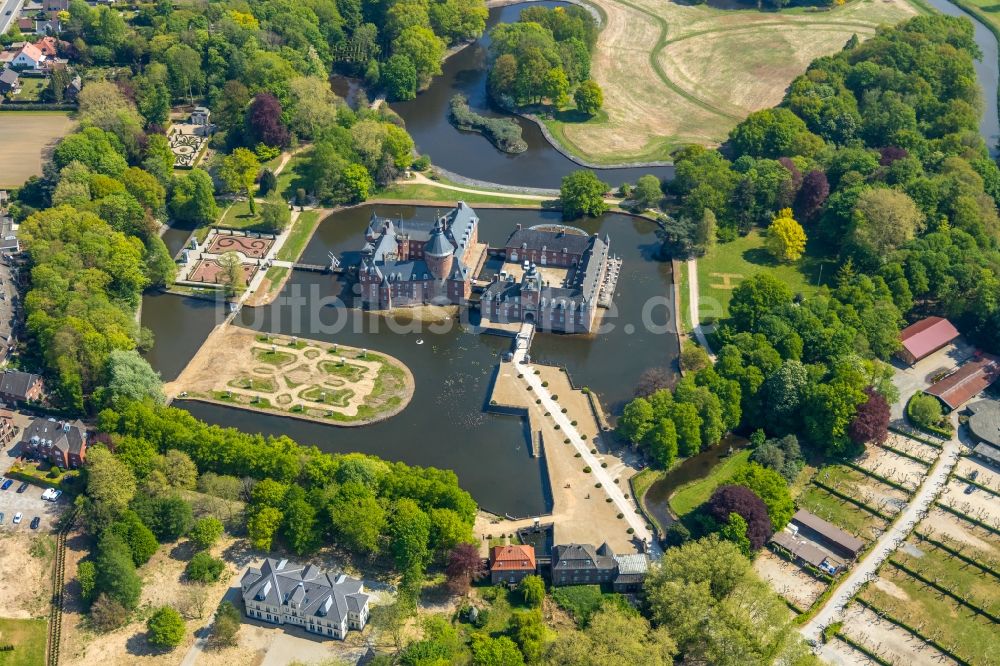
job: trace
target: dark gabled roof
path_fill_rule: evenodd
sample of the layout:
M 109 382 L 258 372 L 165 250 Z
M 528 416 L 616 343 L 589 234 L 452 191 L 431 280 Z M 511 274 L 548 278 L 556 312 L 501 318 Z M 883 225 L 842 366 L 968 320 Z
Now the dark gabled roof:
M 45 451 L 56 449 L 66 454 L 80 455 L 86 445 L 86 432 L 85 427 L 80 421 L 64 422 L 40 417 L 35 419 L 21 434 L 21 441 L 23 445 L 32 449 Z
M 616 569 L 617 565 L 614 558 L 598 554 L 593 545 L 589 544 L 556 545 L 553 550 L 552 561 L 553 570 L 563 569 L 604 570 L 611 570 Z
M 298 603 L 303 617 L 314 616 L 330 618 L 333 622 L 342 624 L 348 612 L 359 612 L 367 603 L 368 595 L 364 593 L 362 581 L 343 575 L 330 575 L 313 565 L 304 566 L 292 564 L 287 561 L 267 558 L 260 569 L 250 567 L 241 579 L 243 601 L 257 600 L 273 606 L 283 606 L 291 602 Z
M 506 242 L 506 248 L 522 248 L 539 251 L 543 249 L 550 251 L 561 252 L 564 248 L 567 253 L 582 255 L 589 247 L 591 237 L 581 230 L 561 229 L 555 231 L 542 228 L 522 228 L 514 231 Z
M 0 73 L 0 82 L 11 86 L 16 84 L 19 80 L 19 76 L 17 72 L 10 68 L 4 68 Z
M 818 534 L 829 542 L 847 550 L 854 554 L 860 552 L 864 547 L 864 541 L 846 532 L 838 527 L 803 509 L 799 509 L 793 516 L 791 522 L 807 528 Z
M 11 396 L 18 400 L 27 400 L 27 392 L 36 382 L 40 381 L 40 377 L 34 374 L 13 370 L 6 370 L 0 377 L 0 393 Z
M 968 427 L 977 438 L 995 446 L 1000 446 L 1000 402 L 993 400 L 982 400 L 972 404 L 968 408 L 972 413 L 968 421 Z

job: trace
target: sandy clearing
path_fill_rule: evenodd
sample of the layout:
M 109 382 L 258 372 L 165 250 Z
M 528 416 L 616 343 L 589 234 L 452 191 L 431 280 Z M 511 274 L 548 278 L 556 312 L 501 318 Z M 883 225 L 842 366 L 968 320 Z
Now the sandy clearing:
M 903 600 L 909 600 L 910 598 L 908 594 L 900 587 L 891 581 L 880 577 L 874 581 L 873 585 L 877 588 L 894 597 Z
M 897 454 L 887 449 L 875 446 L 868 446 L 862 456 L 855 461 L 856 465 L 902 485 L 912 490 L 918 487 L 929 468 L 915 461 Z
M 984 530 L 973 526 L 937 507 L 933 507 L 928 513 L 927 517 L 919 524 L 919 530 L 938 540 L 955 542 L 969 546 L 980 551 L 988 557 L 995 557 L 1000 556 L 1000 541 Z
M 875 613 L 863 606 L 855 603 L 845 608 L 843 633 L 863 645 L 895 664 L 954 664 L 955 662 L 932 647 L 928 646 L 908 632 L 886 620 L 879 618 Z
M 23 524 L 20 529 L 10 526 L 11 513 L 0 528 L 0 581 L 3 592 L 0 596 L 0 617 L 24 619 L 48 615 L 51 592 L 51 570 L 55 539 L 51 534 L 28 532 Z
M 970 494 L 965 494 L 968 484 L 952 478 L 945 488 L 939 501 L 946 505 L 987 524 L 1000 528 L 1000 498 L 996 495 L 984 490 L 977 488 Z
M 753 568 L 758 575 L 769 583 L 780 595 L 800 609 L 807 610 L 826 588 L 827 584 L 814 578 L 795 565 L 783 559 L 769 550 L 764 549 L 753 562 Z
M 0 172 L 0 188 L 12 188 L 21 186 L 29 177 L 42 175 L 42 163 L 48 157 L 58 140 L 70 132 L 76 123 L 64 112 L 40 112 L 25 111 L 0 113 L 0 165 L 4 165 Z
M 861 652 L 839 638 L 833 638 L 823 646 L 821 654 L 827 663 L 833 664 L 836 666 L 878 666 L 877 662 L 871 659 Z

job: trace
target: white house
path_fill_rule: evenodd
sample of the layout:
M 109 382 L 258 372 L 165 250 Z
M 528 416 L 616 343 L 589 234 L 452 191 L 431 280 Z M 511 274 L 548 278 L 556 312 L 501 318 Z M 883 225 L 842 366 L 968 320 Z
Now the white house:
M 246 616 L 276 624 L 295 624 L 310 632 L 343 640 L 350 629 L 363 630 L 369 615 L 369 595 L 365 594 L 363 581 L 342 574 L 330 575 L 313 565 L 302 566 L 268 557 L 260 568 L 250 567 L 242 577 L 241 586 Z
M 28 69 L 39 70 L 43 69 L 46 56 L 42 53 L 40 49 L 33 44 L 25 43 L 15 54 L 9 65 L 15 69 L 22 70 Z

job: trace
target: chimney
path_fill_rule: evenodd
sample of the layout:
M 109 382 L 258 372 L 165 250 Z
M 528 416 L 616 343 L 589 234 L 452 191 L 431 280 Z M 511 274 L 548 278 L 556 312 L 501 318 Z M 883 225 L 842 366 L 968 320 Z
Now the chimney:
M 522 229 L 522 225 L 519 223 L 517 223 L 515 227 L 516 230 L 520 230 Z

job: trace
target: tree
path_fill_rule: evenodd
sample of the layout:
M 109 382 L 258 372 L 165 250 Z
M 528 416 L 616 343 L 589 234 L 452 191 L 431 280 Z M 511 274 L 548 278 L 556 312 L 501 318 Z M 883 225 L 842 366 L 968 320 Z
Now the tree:
M 188 537 L 197 548 L 201 550 L 210 548 L 222 535 L 224 530 L 223 525 L 218 519 L 209 516 L 200 519 L 196 521 L 189 532 Z
M 368 171 L 363 165 L 351 163 L 345 166 L 341 172 L 340 187 L 344 201 L 352 203 L 358 203 L 363 201 L 368 198 L 373 187 L 374 183 Z
M 656 207 L 662 198 L 662 193 L 659 179 L 653 175 L 647 174 L 639 178 L 634 189 L 632 196 L 637 205 L 643 209 Z
M 472 661 L 472 666 L 524 666 L 524 658 L 514 641 L 505 635 L 495 638 L 476 632 L 471 639 Z
M 778 311 L 781 307 L 792 304 L 792 294 L 787 285 L 768 272 L 761 272 L 744 279 L 732 292 L 729 309 L 733 324 L 737 330 L 755 332 L 761 318 Z
M 277 177 L 272 170 L 266 168 L 261 171 L 258 187 L 258 193 L 260 196 L 264 196 L 276 190 L 278 186 L 278 182 Z
M 563 219 L 568 220 L 579 218 L 584 215 L 595 216 L 600 216 L 608 210 L 608 206 L 604 201 L 604 195 L 610 187 L 607 183 L 601 182 L 591 170 L 578 170 L 562 179 L 560 191 L 560 199 Z
M 131 552 L 123 539 L 112 532 L 106 531 L 99 539 L 95 567 L 97 572 L 95 590 L 100 595 L 106 595 L 123 606 L 127 610 L 133 610 L 137 607 L 141 594 L 142 582 L 136 572 Z
M 120 400 L 141 401 L 147 398 L 161 405 L 165 400 L 160 375 L 134 350 L 113 350 L 108 357 L 106 386 L 102 393 L 102 402 L 112 405 Z
M 589 666 L 596 663 L 605 666 L 632 666 L 639 663 L 648 666 L 672 666 L 678 648 L 666 628 L 659 627 L 654 630 L 647 619 L 633 610 L 614 603 L 605 602 L 590 618 L 583 631 L 561 631 L 550 651 L 548 663 L 570 666 Z
M 676 427 L 673 421 L 667 418 L 661 418 L 646 435 L 644 443 L 650 454 L 662 469 L 669 469 L 677 458 L 678 450 L 678 440 Z
M 284 511 L 283 537 L 292 551 L 299 555 L 305 554 L 313 551 L 317 548 L 319 541 L 316 523 L 316 510 L 314 506 L 303 498 L 296 498 L 285 504 Z
M 428 543 L 430 535 L 430 520 L 425 512 L 411 499 L 405 498 L 395 501 L 389 515 L 389 529 L 390 547 L 399 570 L 406 571 L 414 567 L 422 569 L 428 559 Z
M 669 616 L 661 606 L 666 592 L 663 588 L 672 583 L 685 584 L 705 584 L 712 599 L 719 600 L 727 596 L 750 573 L 750 562 L 740 555 L 736 546 L 713 535 L 696 541 L 690 541 L 678 547 L 666 550 L 659 564 L 650 569 L 645 586 L 654 622 L 669 625 Z
M 129 549 L 133 562 L 137 567 L 146 563 L 157 550 L 159 545 L 154 534 L 142 521 L 135 511 L 128 510 L 121 519 L 114 522 L 109 527 L 110 531 L 122 539 Z
M 135 495 L 137 484 L 132 471 L 115 457 L 110 451 L 102 447 L 93 447 L 88 452 L 85 468 L 86 472 L 87 488 L 86 492 L 90 502 L 88 510 L 91 520 L 108 521 L 123 514 Z
M 251 215 L 256 216 L 256 205 L 252 191 L 254 182 L 260 170 L 260 164 L 253 152 L 244 148 L 238 148 L 229 155 L 223 158 L 222 165 L 220 171 L 220 177 L 229 189 L 238 193 L 245 193 L 248 199 Z
M 721 538 L 731 542 L 735 544 L 743 555 L 747 557 L 751 557 L 751 545 L 747 535 L 748 525 L 745 519 L 737 513 L 729 513 L 729 519 L 723 526 L 719 533 Z
M 726 525 L 729 521 L 729 514 L 738 513 L 747 523 L 746 535 L 750 542 L 751 549 L 755 551 L 761 548 L 773 532 L 772 524 L 768 516 L 766 505 L 754 492 L 744 486 L 736 485 L 722 485 L 714 491 L 707 505 L 707 513 L 720 525 Z
M 634 444 L 642 441 L 653 425 L 654 414 L 652 406 L 646 398 L 640 396 L 626 404 L 617 424 L 618 433 L 624 438 Z
M 158 647 L 171 649 L 177 646 L 183 641 L 186 631 L 186 626 L 182 617 L 173 607 L 163 606 L 156 610 L 147 622 L 148 638 L 150 644 Z
M 97 573 L 95 563 L 91 560 L 83 560 L 78 563 L 77 568 L 77 580 L 80 586 L 80 592 L 82 601 L 87 605 L 91 604 L 94 600 L 94 596 L 96 592 Z
M 880 444 L 885 442 L 888 436 L 888 427 L 890 420 L 890 406 L 884 397 L 872 387 L 864 389 L 868 399 L 858 407 L 856 414 L 849 427 L 848 434 L 854 443 L 861 445 L 871 442 Z
M 236 636 L 241 626 L 242 622 L 239 610 L 229 601 L 222 601 L 216 612 L 209 640 L 211 645 L 216 648 L 222 648 L 236 645 Z
M 917 393 L 910 400 L 908 407 L 908 412 L 910 417 L 917 425 L 926 427 L 939 425 L 943 419 L 943 411 L 940 403 L 937 398 L 923 393 Z
M 727 483 L 743 486 L 749 489 L 765 503 L 773 529 L 778 530 L 787 525 L 795 511 L 794 503 L 791 497 L 787 483 L 780 473 L 762 466 L 756 463 L 752 463 L 738 471 Z
M 417 25 L 413 25 L 402 31 L 392 44 L 392 52 L 406 57 L 413 63 L 417 76 L 418 88 L 427 85 L 432 77 L 441 73 L 441 65 L 445 52 L 445 43 L 429 28 Z
M 255 95 L 246 112 L 246 121 L 248 133 L 254 144 L 259 143 L 278 148 L 284 148 L 288 145 L 290 138 L 288 130 L 282 121 L 283 110 L 280 102 L 275 96 L 267 92 L 260 92 Z
M 806 235 L 800 224 L 793 219 L 791 208 L 786 208 L 781 210 L 773 220 L 767 231 L 767 247 L 770 252 L 778 261 L 787 262 L 797 261 L 805 251 Z
M 379 538 L 385 528 L 387 520 L 385 509 L 371 489 L 363 483 L 350 480 L 340 486 L 327 508 L 329 520 L 337 539 L 345 546 L 353 551 L 377 554 L 380 548 Z
M 574 98 L 576 105 L 578 111 L 588 116 L 593 116 L 600 110 L 603 105 L 603 92 L 599 85 L 591 79 L 581 82 L 574 93 Z
M 241 290 L 245 283 L 242 263 L 240 257 L 234 252 L 230 251 L 223 254 L 216 260 L 221 269 L 219 277 L 227 292 L 231 295 Z
M 128 618 L 129 611 L 118 601 L 107 594 L 101 593 L 90 607 L 90 620 L 93 627 L 100 632 L 109 632 L 124 625 Z
M 188 454 L 180 450 L 171 448 L 157 461 L 157 466 L 167 479 L 170 487 L 183 490 L 195 490 L 197 483 L 198 473 L 196 465 Z
M 485 572 L 478 548 L 475 544 L 459 543 L 449 552 L 446 570 L 448 588 L 454 594 L 467 594 L 472 582 L 482 577 Z
M 218 580 L 225 568 L 224 562 L 220 559 L 212 557 L 208 551 L 202 550 L 195 554 L 185 567 L 185 573 L 189 580 L 207 584 Z
M 173 542 L 185 534 L 190 528 L 193 521 L 193 512 L 190 504 L 178 495 L 156 496 L 143 495 L 136 498 L 133 507 L 145 523 L 153 532 L 161 543 Z
M 894 189 L 879 187 L 863 191 L 858 198 L 854 208 L 852 240 L 857 245 L 867 250 L 874 257 L 883 258 L 912 239 L 923 226 L 923 215 L 914 202 L 907 194 Z
M 717 239 L 717 223 L 716 216 L 711 209 L 705 208 L 702 215 L 695 228 L 694 239 L 694 244 L 700 249 L 702 253 L 706 253 L 714 247 Z
M 527 575 L 520 582 L 518 588 L 523 600 L 529 607 L 540 608 L 545 596 L 545 587 L 544 582 L 540 576 L 534 575 Z
M 213 223 L 219 217 L 219 212 L 214 196 L 214 188 L 211 176 L 202 169 L 195 168 L 176 181 L 170 197 L 169 206 L 171 213 L 177 220 L 201 225 Z
M 273 233 L 280 233 L 286 228 L 290 221 L 291 215 L 288 205 L 282 204 L 263 203 L 261 210 L 261 224 L 264 228 Z
M 805 174 L 796 197 L 795 209 L 800 218 L 808 223 L 814 222 L 831 191 L 825 172 L 814 169 Z
M 381 68 L 381 84 L 385 89 L 389 99 L 395 101 L 405 101 L 414 99 L 416 95 L 418 79 L 416 66 L 410 58 L 400 53 L 394 53 Z
M 283 518 L 281 511 L 272 507 L 265 507 L 254 513 L 249 520 L 247 525 L 248 535 L 252 545 L 256 550 L 270 551 L 274 535 L 281 523 Z

